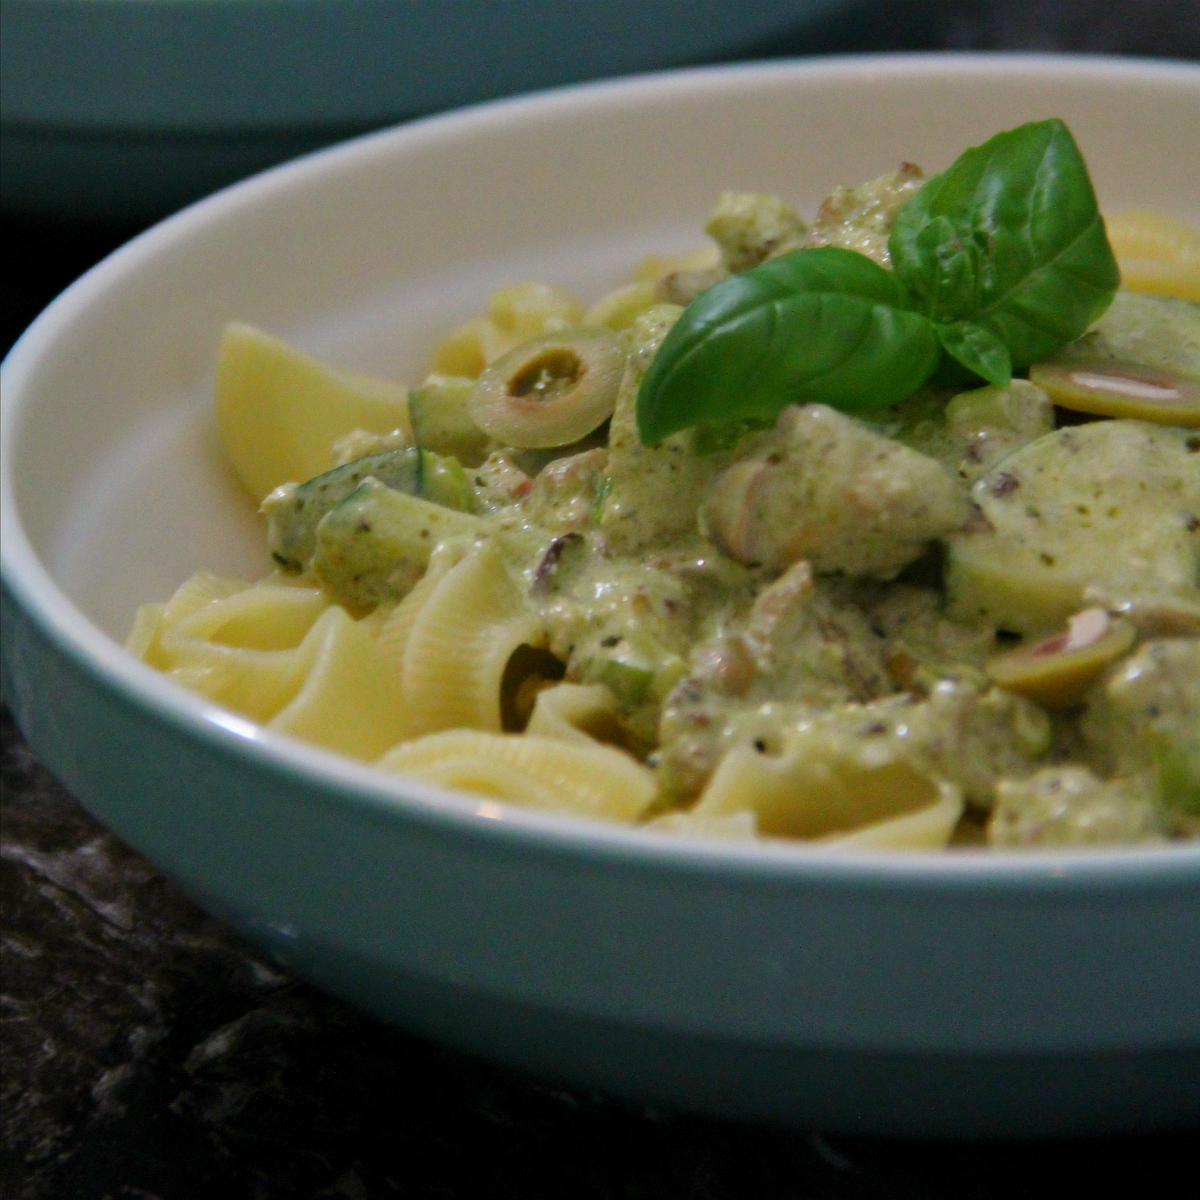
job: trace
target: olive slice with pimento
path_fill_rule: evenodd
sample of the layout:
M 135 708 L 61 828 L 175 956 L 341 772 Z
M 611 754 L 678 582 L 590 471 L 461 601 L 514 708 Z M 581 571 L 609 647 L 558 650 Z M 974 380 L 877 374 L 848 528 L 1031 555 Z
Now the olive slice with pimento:
M 1136 639 L 1136 630 L 1128 622 L 1110 617 L 1103 608 L 1088 608 L 1069 618 L 1066 630 L 1027 646 L 1023 646 L 991 658 L 985 668 L 988 676 L 1000 686 L 1038 702 L 1049 708 L 1068 708 L 1081 701 L 1090 686 L 1107 668 L 1130 651 Z
M 1057 405 L 1072 411 L 1107 417 L 1124 418 L 1185 427 L 1200 427 L 1200 380 L 1162 369 L 1156 369 L 1122 359 L 1066 357 L 1035 364 L 1029 370 L 1030 381 L 1047 392 Z
M 578 329 L 541 335 L 524 342 L 487 367 L 475 384 L 466 405 L 474 424 L 504 445 L 525 449 L 547 449 L 569 445 L 588 435 L 612 416 L 626 360 L 626 344 L 621 336 L 605 329 Z

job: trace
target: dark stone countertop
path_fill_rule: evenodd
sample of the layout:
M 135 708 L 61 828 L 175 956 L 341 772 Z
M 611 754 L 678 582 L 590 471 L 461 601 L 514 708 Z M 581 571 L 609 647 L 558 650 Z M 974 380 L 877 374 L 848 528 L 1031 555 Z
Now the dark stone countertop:
M 0 1042 L 1 1188 L 13 1200 L 270 1200 L 407 1197 L 423 1200 L 864 1200 L 1001 1200 L 1051 1187 L 1063 1194 L 1140 1195 L 1156 1175 L 1194 1160 L 1189 1138 L 1173 1135 L 1024 1143 L 910 1143 L 822 1135 L 661 1112 L 551 1085 L 410 1036 L 286 976 L 220 928 L 149 864 L 97 824 L 38 763 L 5 713 L 2 717 L 4 809 L 0 888 L 3 906 L 3 1038 Z
M 547 1084 L 409 1036 L 286 976 L 210 920 L 148 863 L 97 824 L 42 768 L 5 711 L 1 720 L 3 801 L 0 852 L 3 981 L 0 996 L 0 1194 L 13 1200 L 148 1200 L 412 1197 L 431 1200 L 574 1198 L 696 1200 L 943 1200 L 1038 1194 L 1148 1195 L 1172 1165 L 1195 1165 L 1195 1142 L 1183 1135 L 1017 1143 L 910 1143 L 836 1137 L 658 1112 Z M 1089 3 L 1084 0 L 938 0 L 926 6 L 882 5 L 871 36 L 831 28 L 823 47 L 1066 49 L 1200 57 L 1200 9 L 1194 0 Z M 3 311 L 5 345 L 73 278 L 137 230 L 73 225 L 5 214 L 8 262 Z

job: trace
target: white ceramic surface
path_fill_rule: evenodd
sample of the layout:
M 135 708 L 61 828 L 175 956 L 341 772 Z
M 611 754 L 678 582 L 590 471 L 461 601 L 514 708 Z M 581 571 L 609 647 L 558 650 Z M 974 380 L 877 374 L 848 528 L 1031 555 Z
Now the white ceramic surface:
M 439 331 L 479 309 L 489 288 L 518 278 L 547 277 L 594 297 L 648 251 L 690 248 L 715 193 L 726 187 L 777 191 L 809 211 L 835 183 L 860 181 L 907 158 L 937 171 L 966 146 L 1023 120 L 1058 114 L 1075 130 L 1106 208 L 1154 205 L 1200 221 L 1200 68 L 1103 59 L 913 57 L 838 60 L 669 74 L 505 102 L 372 136 L 257 177 L 168 220 L 105 261 L 55 302 L 10 353 L 3 370 L 3 661 L 6 698 L 39 755 L 94 812 L 255 941 L 328 988 L 431 1035 L 577 1083 L 709 1111 L 884 1133 L 1027 1133 L 1165 1126 L 1200 1120 L 1200 847 L 1011 856 L 830 854 L 797 846 L 701 844 L 491 806 L 387 777 L 266 733 L 211 707 L 128 657 L 118 646 L 138 602 L 165 596 L 196 567 L 253 575 L 268 566 L 257 518 L 218 455 L 208 406 L 217 337 L 226 319 L 250 319 L 344 365 L 415 381 Z

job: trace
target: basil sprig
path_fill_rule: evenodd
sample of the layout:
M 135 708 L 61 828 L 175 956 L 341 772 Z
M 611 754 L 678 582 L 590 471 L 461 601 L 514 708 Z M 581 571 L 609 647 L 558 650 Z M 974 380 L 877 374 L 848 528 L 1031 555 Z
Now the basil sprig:
M 642 383 L 636 408 L 640 437 L 647 445 L 690 426 L 772 419 L 789 403 L 817 401 L 848 411 L 886 408 L 909 396 L 932 376 L 945 354 L 988 382 L 1005 386 L 1016 372 L 1077 337 L 1109 306 L 1120 279 L 1085 163 L 1066 125 L 1056 119 L 1022 125 L 964 153 L 945 173 L 931 178 L 899 210 L 889 242 L 892 272 L 855 252 L 831 247 L 796 250 L 715 284 L 689 305 L 667 335 Z

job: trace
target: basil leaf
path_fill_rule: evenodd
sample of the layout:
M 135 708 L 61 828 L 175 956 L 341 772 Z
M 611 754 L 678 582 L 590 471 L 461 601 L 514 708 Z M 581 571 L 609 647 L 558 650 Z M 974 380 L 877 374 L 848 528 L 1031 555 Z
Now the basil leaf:
M 941 356 L 937 332 L 932 321 L 910 309 L 897 277 L 861 254 L 840 248 L 826 247 L 789 252 L 712 286 L 688 306 L 665 338 L 641 384 L 637 407 L 638 432 L 644 444 L 653 444 L 672 433 L 697 424 L 722 424 L 742 420 L 773 420 L 787 404 L 806 401 L 825 402 L 846 410 L 883 408 L 909 395 L 933 373 Z
M 899 211 L 888 243 L 894 270 L 920 311 L 942 326 L 965 321 L 985 329 L 1007 347 L 1013 369 L 1020 369 L 1079 336 L 1108 306 L 1119 283 L 1117 266 L 1107 239 L 1088 171 L 1071 133 L 1059 119 L 1022 125 L 964 153 L 946 172 L 930 179 Z M 982 356 L 977 335 L 963 359 L 950 345 L 967 346 L 956 334 L 942 345 L 973 370 L 999 361 L 996 355 Z
M 945 352 L 959 363 L 988 382 L 999 387 L 1005 387 L 1011 382 L 1012 372 L 1011 356 L 1007 347 L 997 336 L 984 326 L 964 321 L 937 327 L 938 338 Z

